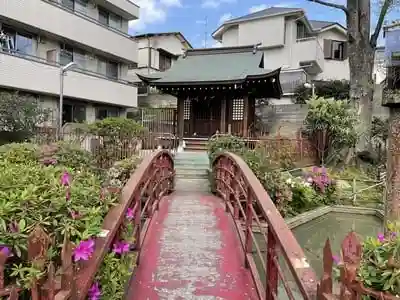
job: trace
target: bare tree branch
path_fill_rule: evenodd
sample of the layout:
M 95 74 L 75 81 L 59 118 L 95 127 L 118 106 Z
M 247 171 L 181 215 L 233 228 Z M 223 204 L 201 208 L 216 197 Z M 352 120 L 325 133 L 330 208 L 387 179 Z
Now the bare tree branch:
M 384 0 L 384 2 L 381 9 L 374 32 L 370 39 L 370 44 L 373 49 L 375 49 L 380 32 L 381 31 L 384 20 L 392 3 L 392 0 Z
M 308 0 L 308 1 L 317 3 L 325 6 L 334 8 L 342 10 L 344 13 L 345 11 L 346 16 L 348 16 L 349 12 L 347 8 L 343 5 L 341 5 L 325 1 L 321 0 Z M 389 0 L 385 0 L 387 1 Z

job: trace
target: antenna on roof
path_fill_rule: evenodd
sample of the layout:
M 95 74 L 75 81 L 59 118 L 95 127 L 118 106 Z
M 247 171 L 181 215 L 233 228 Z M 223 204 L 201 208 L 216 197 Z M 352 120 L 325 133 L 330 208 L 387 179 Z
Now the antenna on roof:
M 208 33 L 207 29 L 208 31 L 208 18 L 206 15 L 204 22 L 205 27 L 204 38 L 204 48 L 207 48 L 207 43 Z

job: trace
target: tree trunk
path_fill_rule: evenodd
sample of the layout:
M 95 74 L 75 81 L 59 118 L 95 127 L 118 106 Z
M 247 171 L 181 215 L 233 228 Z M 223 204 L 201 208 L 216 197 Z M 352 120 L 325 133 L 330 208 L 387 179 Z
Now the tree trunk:
M 360 125 L 359 129 L 360 137 L 356 146 L 356 153 L 370 149 L 370 139 L 372 116 L 373 90 L 373 80 L 372 76 L 374 57 L 374 49 L 370 43 L 370 4 L 369 0 L 358 0 L 360 1 L 347 0 L 347 6 L 348 14 L 347 19 L 349 64 L 350 70 L 350 97 L 357 109 L 360 120 Z

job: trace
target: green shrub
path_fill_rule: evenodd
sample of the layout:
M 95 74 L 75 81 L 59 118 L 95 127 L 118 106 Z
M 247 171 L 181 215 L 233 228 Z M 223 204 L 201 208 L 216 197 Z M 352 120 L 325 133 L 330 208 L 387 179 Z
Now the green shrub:
M 65 166 L 77 170 L 83 168 L 92 170 L 95 165 L 95 161 L 92 154 L 88 151 L 81 148 L 80 145 L 70 142 L 58 142 L 47 145 L 42 146 L 40 150 L 40 161 L 45 164 L 55 164 Z
M 314 82 L 315 88 L 315 95 L 319 97 L 328 98 L 332 98 L 336 100 L 342 100 L 349 99 L 350 86 L 348 81 L 340 80 L 335 80 L 331 81 L 320 81 Z M 303 83 L 302 85 L 297 86 L 294 92 L 295 100 L 296 104 L 306 104 L 307 100 L 311 98 L 312 91 L 310 88 L 306 88 Z
M 10 143 L 12 144 L 7 144 L 0 146 L 0 161 L 11 163 L 22 163 L 36 162 L 38 158 L 39 149 L 37 145 L 29 143 Z
M 27 237 L 36 225 L 40 225 L 50 236 L 53 241 L 52 249 L 49 251 L 47 259 L 59 264 L 60 249 L 66 234 L 75 244 L 93 237 L 99 234 L 103 219 L 109 209 L 119 199 L 115 195 L 107 193 L 101 197 L 101 181 L 96 175 L 84 169 L 76 172 L 59 165 L 44 166 L 38 163 L 13 164 L 6 161 L 0 161 L 0 244 L 9 246 L 15 256 L 14 274 L 22 285 L 26 287 L 30 284 L 27 280 L 40 271 L 34 266 L 27 265 Z
M 308 112 L 304 122 L 305 126 L 305 131 L 317 149 L 322 166 L 323 164 L 332 163 L 341 159 L 341 153 L 343 149 L 354 147 L 358 137 L 357 126 L 359 122 L 357 113 L 351 106 L 348 101 L 338 101 L 320 98 L 314 98 L 308 101 Z
M 218 153 L 222 151 L 227 151 L 235 153 L 239 153 L 244 150 L 246 146 L 244 141 L 242 138 L 230 135 L 224 135 L 220 136 L 216 136 L 210 139 L 209 143 L 208 144 L 208 153 L 211 161 L 215 158 Z
M 131 119 L 118 117 L 110 117 L 102 120 L 95 121 L 95 122 L 89 125 L 89 132 L 93 134 L 101 136 L 114 137 L 119 139 L 130 138 L 137 138 L 142 136 L 146 131 L 144 127 L 139 123 Z

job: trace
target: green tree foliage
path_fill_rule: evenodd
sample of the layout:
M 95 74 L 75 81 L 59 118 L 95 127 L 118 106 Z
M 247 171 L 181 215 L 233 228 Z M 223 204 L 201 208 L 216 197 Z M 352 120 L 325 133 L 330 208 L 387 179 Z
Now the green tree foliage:
M 315 88 L 315 95 L 319 97 L 328 98 L 333 98 L 336 100 L 342 100 L 349 99 L 350 86 L 348 81 L 342 80 L 334 80 L 330 81 L 318 81 L 314 82 Z M 307 100 L 311 98 L 312 94 L 312 90 L 309 88 L 307 88 L 302 84 L 295 89 L 295 102 L 298 104 L 305 104 Z
M 342 150 L 350 147 L 354 147 L 358 137 L 357 131 L 358 119 L 356 112 L 350 105 L 348 101 L 319 98 L 313 98 L 307 102 L 308 106 L 308 113 L 305 120 L 305 131 L 316 147 L 322 164 L 340 160 Z
M 18 92 L 14 93 L 4 91 L 0 91 L 0 144 L 16 141 L 23 141 L 32 137 L 36 130 L 36 126 L 44 122 L 48 117 L 49 111 L 41 107 L 40 104 L 36 98 L 19 94 Z

